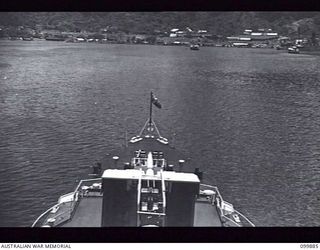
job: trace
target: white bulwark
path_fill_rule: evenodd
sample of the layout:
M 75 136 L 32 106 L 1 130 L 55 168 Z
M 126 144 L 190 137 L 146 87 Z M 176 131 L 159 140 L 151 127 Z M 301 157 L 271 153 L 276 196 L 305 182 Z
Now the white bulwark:
M 134 169 L 118 170 L 120 169 L 108 169 L 104 171 L 102 178 L 113 179 L 127 179 L 129 180 L 136 179 L 136 180 L 140 178 L 141 174 L 142 173 L 138 170 Z
M 114 169 L 108 169 L 104 171 L 102 178 L 105 179 L 121 179 L 134 180 L 138 180 L 141 175 L 141 179 L 150 179 L 154 180 L 157 179 L 161 180 L 160 172 L 159 172 L 155 175 L 151 176 L 149 175 L 145 175 L 144 172 L 136 169 L 128 169 L 124 170 Z M 170 171 L 163 171 L 162 174 L 164 181 L 181 182 L 187 182 L 200 183 L 198 176 L 192 173 L 186 173 Z
M 162 173 L 162 175 L 165 181 L 182 182 L 187 182 L 200 183 L 198 176 L 192 173 L 172 172 L 174 171 L 166 171 Z

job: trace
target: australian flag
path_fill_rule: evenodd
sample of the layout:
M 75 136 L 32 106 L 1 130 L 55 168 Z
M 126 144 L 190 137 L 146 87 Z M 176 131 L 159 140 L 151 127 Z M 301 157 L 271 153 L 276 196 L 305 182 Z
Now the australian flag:
M 157 107 L 161 109 L 161 107 L 162 107 L 160 103 L 153 93 L 151 95 L 151 102 Z

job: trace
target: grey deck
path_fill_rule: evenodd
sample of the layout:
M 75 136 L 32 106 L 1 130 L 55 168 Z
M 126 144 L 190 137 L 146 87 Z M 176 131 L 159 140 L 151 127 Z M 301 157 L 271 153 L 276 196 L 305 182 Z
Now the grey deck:
M 102 197 L 85 197 L 87 198 L 82 198 L 77 208 L 76 209 L 75 213 L 70 221 L 62 225 L 64 227 L 101 227 L 102 202 Z
M 82 198 L 71 220 L 63 224 L 62 227 L 101 227 L 102 203 L 102 197 L 86 197 Z M 206 201 L 197 201 L 195 205 L 195 212 L 194 227 L 222 227 L 216 208 Z
M 197 201 L 195 205 L 195 211 L 194 226 L 197 227 L 221 227 L 222 225 L 218 214 L 215 206 L 212 205 L 208 202 Z

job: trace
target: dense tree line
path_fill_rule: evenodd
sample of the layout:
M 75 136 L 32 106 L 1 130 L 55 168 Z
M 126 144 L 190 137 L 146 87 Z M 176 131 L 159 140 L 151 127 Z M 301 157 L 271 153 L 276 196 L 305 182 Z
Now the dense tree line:
M 150 34 L 158 31 L 160 32 L 167 31 L 173 28 L 182 28 L 189 27 L 193 29 L 206 29 L 214 34 L 229 35 L 241 32 L 247 28 L 253 29 L 260 28 L 270 28 L 284 35 L 296 32 L 311 36 L 312 33 L 317 34 L 320 29 L 320 12 L 153 12 L 106 12 L 102 13 L 96 12 L 93 13 L 89 12 L 82 13 L 78 12 L 67 13 L 63 12 L 40 12 L 34 13 L 30 12 L 18 13 L 11 12 L 7 13 L 3 12 L 0 15 L 0 25 L 13 27 L 18 26 L 23 26 L 35 29 L 40 26 L 43 29 L 56 29 L 62 31 L 71 31 L 78 32 L 82 30 L 98 32 L 105 27 L 114 32 L 120 31 L 128 33 L 141 33 Z

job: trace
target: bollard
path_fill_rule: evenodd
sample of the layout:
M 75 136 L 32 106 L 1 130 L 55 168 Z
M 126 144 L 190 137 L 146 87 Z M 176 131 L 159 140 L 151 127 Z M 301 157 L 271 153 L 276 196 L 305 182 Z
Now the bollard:
M 184 162 L 186 161 L 182 160 L 179 160 L 179 172 L 181 172 L 183 168 Z
M 119 159 L 119 157 L 118 156 L 114 156 L 112 157 L 114 161 L 115 168 L 117 168 L 117 163 Z

